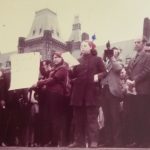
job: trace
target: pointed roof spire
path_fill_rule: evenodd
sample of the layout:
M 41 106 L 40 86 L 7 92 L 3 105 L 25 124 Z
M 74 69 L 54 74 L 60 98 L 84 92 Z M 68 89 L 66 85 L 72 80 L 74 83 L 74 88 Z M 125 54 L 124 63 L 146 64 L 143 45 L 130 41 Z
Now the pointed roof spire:
M 35 11 L 35 16 L 33 22 L 33 23 L 28 36 L 27 39 L 30 39 L 38 37 L 43 35 L 44 31 L 45 30 L 49 30 L 53 31 L 52 34 L 52 36 L 59 39 L 60 37 L 59 25 L 58 22 L 57 15 L 56 13 L 52 11 L 47 8 L 40 10 L 36 12 Z
M 74 17 L 74 22 L 72 26 L 72 32 L 70 36 L 69 41 L 73 41 L 76 42 L 81 41 L 81 25 L 78 14 L 77 16 Z

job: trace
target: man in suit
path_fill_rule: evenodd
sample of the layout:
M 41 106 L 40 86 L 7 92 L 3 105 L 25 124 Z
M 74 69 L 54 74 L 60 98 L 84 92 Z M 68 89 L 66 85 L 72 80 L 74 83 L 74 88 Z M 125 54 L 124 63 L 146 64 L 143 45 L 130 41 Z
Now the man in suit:
M 103 146 L 110 146 L 119 147 L 122 145 L 121 136 L 120 114 L 120 102 L 123 97 L 120 75 L 122 68 L 120 61 L 118 61 L 118 55 L 116 58 L 116 51 L 119 49 L 115 48 L 113 48 L 110 50 L 114 53 L 105 57 L 109 58 L 108 59 L 108 63 L 106 64 L 107 74 L 103 80 L 102 83 L 103 87 L 102 94 L 103 95 L 102 102 L 102 106 L 104 114 L 104 122 L 105 138 L 105 142 Z
M 129 122 L 128 121 L 129 126 L 128 130 L 129 132 L 130 140 L 129 142 L 133 143 L 134 146 L 148 146 L 149 142 L 150 142 L 149 137 L 150 124 L 149 120 L 150 110 L 150 55 L 144 51 L 145 44 L 146 44 L 145 40 L 141 39 L 136 39 L 135 42 L 135 46 L 136 56 L 130 61 L 128 66 L 127 68 L 127 72 L 128 78 L 127 83 L 129 87 L 129 89 L 131 89 L 135 87 L 136 91 L 136 95 L 131 94 L 127 96 L 127 110 Z

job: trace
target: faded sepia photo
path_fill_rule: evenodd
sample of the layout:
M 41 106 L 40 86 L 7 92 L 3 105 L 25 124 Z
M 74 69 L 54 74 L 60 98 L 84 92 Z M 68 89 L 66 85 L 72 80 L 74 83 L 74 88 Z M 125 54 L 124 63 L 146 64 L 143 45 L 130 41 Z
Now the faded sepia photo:
M 130 149 L 139 148 L 141 149 L 150 148 L 150 18 L 150 0 L 0 0 L 0 149 L 12 149 L 16 150 L 23 149 L 66 149 L 70 150 L 75 148 L 80 149 Z

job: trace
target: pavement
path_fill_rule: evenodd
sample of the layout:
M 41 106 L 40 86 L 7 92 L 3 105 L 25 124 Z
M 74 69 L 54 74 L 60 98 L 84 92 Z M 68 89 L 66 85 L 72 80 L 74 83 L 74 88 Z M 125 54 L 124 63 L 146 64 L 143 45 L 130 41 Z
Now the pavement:
M 0 150 L 85 150 L 83 149 L 90 150 L 94 150 L 92 149 L 101 150 L 130 150 L 137 149 L 141 150 L 150 149 L 150 148 L 74 148 L 60 147 L 55 148 L 57 147 L 0 147 Z

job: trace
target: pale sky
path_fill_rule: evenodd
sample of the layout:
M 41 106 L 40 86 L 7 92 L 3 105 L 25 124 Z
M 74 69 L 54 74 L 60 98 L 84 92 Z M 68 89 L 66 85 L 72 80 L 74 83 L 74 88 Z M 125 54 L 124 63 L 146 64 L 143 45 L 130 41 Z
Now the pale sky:
M 142 36 L 143 28 L 143 21 L 144 17 L 150 17 L 150 0 L 0 0 L 0 52 L 4 53 L 12 51 L 17 51 L 18 37 L 22 36 L 27 37 L 34 18 L 35 12 L 39 10 L 44 8 L 48 8 L 57 13 L 61 35 L 62 39 L 67 41 L 71 33 L 73 20 L 75 15 L 80 15 L 81 26 L 82 32 L 87 32 L 91 35 L 95 33 L 97 38 L 96 43 L 98 45 L 103 45 L 108 40 L 114 42 L 133 39 Z

